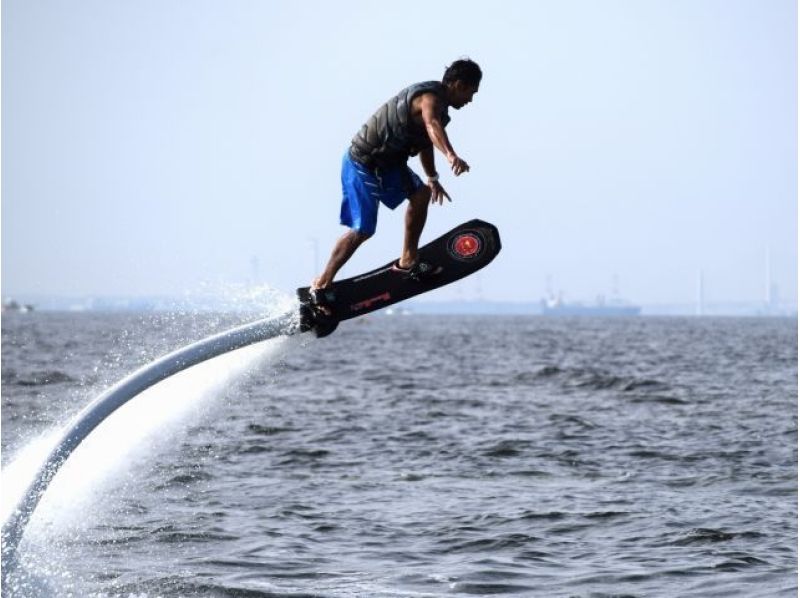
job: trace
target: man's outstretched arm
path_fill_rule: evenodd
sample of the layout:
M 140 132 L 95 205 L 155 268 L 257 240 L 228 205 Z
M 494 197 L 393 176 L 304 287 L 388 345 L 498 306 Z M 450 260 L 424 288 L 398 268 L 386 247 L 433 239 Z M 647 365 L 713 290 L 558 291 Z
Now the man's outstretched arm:
M 438 117 L 437 109 L 439 101 L 435 94 L 427 93 L 420 97 L 421 101 L 420 106 L 422 119 L 429 137 L 434 146 L 445 155 L 452 170 L 456 176 L 469 171 L 469 165 L 457 155 L 451 144 L 442 124 Z

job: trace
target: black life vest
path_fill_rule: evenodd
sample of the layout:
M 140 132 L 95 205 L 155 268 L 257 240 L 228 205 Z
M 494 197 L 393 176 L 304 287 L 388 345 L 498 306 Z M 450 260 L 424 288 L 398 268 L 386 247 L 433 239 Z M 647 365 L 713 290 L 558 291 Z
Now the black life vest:
M 435 93 L 439 98 L 439 120 L 444 128 L 450 120 L 446 95 L 446 89 L 442 83 L 437 81 L 430 81 L 414 84 L 404 89 L 380 107 L 361 128 L 351 142 L 350 155 L 354 160 L 371 168 L 389 167 L 406 163 L 409 157 L 418 154 L 420 150 L 430 147 L 432 143 L 424 126 L 413 121 L 411 117 L 411 105 L 414 98 L 423 93 Z

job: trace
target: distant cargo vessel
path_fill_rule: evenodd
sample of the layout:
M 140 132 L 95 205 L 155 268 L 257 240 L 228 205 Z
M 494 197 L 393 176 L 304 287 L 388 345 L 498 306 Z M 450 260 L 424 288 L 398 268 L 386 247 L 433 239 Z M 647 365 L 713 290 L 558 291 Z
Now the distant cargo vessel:
M 2 306 L 2 313 L 12 313 L 10 312 L 26 313 L 34 311 L 34 306 L 29 304 L 21 304 L 13 299 L 8 299 L 3 301 Z
M 552 297 L 542 300 L 541 304 L 542 308 L 542 314 L 550 316 L 636 316 L 641 314 L 641 307 L 626 302 L 620 299 L 614 299 L 607 301 L 601 295 L 594 304 L 572 303 L 566 303 L 559 297 Z

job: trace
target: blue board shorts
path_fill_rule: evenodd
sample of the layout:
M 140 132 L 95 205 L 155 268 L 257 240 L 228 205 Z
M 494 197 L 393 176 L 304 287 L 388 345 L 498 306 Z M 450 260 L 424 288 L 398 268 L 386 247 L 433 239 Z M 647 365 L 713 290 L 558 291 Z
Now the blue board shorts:
M 341 174 L 343 197 L 340 215 L 340 223 L 370 237 L 376 230 L 379 202 L 393 210 L 425 184 L 406 164 L 395 167 L 372 170 L 350 158 L 348 149 L 343 158 Z

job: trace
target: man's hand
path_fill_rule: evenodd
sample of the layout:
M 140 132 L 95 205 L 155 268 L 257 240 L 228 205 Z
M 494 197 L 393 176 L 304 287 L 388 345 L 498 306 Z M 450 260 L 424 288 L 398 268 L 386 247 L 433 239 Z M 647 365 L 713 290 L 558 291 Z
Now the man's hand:
M 437 180 L 429 180 L 428 185 L 431 191 L 431 203 L 438 203 L 442 206 L 445 196 L 449 202 L 452 202 L 452 199 L 442 186 Z
M 447 156 L 448 161 L 454 174 L 458 176 L 461 174 L 470 170 L 469 166 L 466 161 L 465 161 L 453 153 L 453 154 Z

